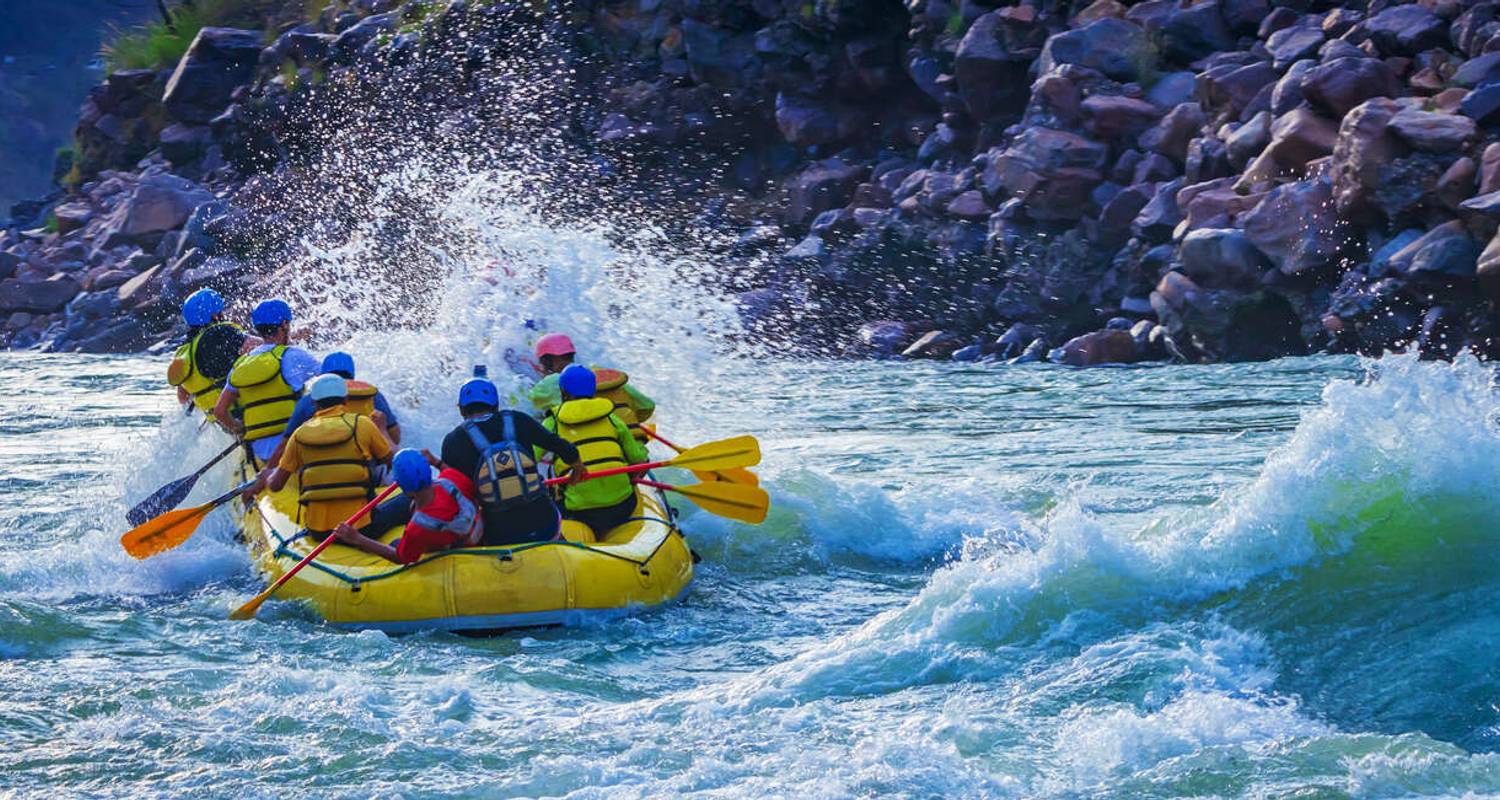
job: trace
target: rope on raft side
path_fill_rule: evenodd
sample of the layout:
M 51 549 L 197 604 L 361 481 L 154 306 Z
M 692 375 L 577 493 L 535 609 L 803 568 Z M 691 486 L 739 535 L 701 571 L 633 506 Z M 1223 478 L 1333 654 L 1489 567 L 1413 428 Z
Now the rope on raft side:
M 399 565 L 388 571 L 365 577 L 355 577 L 314 560 L 307 565 L 357 588 L 363 584 L 396 576 L 408 570 L 448 556 L 479 556 L 498 555 L 507 561 L 516 553 L 542 546 L 559 545 L 581 549 L 633 564 L 643 572 L 673 533 L 685 536 L 675 522 L 676 512 L 664 491 L 657 489 L 656 495 L 668 513 L 668 519 L 646 516 L 627 518 L 622 524 L 635 521 L 660 523 L 668 527 L 668 533 L 643 560 L 637 560 L 584 544 L 561 540 L 528 543 L 512 547 L 484 547 L 462 548 L 441 551 L 408 564 Z M 290 544 L 303 537 L 311 535 L 304 529 L 285 539 L 274 526 L 267 526 L 279 543 L 273 555 L 299 561 L 303 556 L 289 549 Z

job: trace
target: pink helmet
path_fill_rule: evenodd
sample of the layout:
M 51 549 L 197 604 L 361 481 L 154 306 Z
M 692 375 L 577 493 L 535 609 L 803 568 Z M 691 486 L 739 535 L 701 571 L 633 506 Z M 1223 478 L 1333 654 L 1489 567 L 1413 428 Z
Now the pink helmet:
M 576 352 L 573 344 L 567 335 L 559 333 L 550 333 L 540 337 L 535 346 L 535 355 L 539 358 L 546 356 L 559 356 L 570 355 Z

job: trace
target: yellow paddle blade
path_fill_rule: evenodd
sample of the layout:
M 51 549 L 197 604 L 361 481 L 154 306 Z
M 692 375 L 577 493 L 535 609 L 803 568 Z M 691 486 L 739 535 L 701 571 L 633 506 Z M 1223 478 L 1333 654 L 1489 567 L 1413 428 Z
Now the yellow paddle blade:
M 229 614 L 230 620 L 242 621 L 254 618 L 260 607 L 272 594 L 279 583 L 265 590 Z
M 709 513 L 750 524 L 759 524 L 765 520 L 770 503 L 768 494 L 757 486 L 750 486 L 720 481 L 688 486 L 665 486 L 661 487 L 682 495 Z
M 207 514 L 216 506 L 212 503 L 190 508 L 172 511 L 153 518 L 122 535 L 120 542 L 125 551 L 134 558 L 143 559 L 176 547 L 191 537 Z
M 746 435 L 708 443 L 687 449 L 670 461 L 670 466 L 688 468 L 700 471 L 719 471 L 753 466 L 759 463 L 761 456 L 758 441 L 752 436 Z
M 759 478 L 755 473 L 743 468 L 734 468 L 719 471 L 709 472 L 694 470 L 693 474 L 701 481 L 709 482 L 716 481 L 723 481 L 751 486 L 759 486 Z

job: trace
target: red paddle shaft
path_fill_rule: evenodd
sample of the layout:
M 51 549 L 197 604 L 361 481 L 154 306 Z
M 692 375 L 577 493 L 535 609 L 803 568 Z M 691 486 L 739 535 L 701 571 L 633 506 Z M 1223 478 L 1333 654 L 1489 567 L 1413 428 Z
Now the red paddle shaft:
M 586 479 L 590 479 L 615 475 L 642 472 L 661 467 L 672 466 L 672 460 L 659 461 L 589 472 Z M 568 476 L 550 478 L 545 481 L 545 485 L 550 486 L 564 483 L 568 481 Z
M 275 581 L 266 591 L 266 595 L 272 594 L 295 574 L 312 561 L 324 550 L 337 539 L 330 531 L 327 537 L 292 568 Z M 393 484 L 351 516 L 345 520 L 345 524 L 352 524 L 361 517 L 370 512 L 377 505 L 396 491 L 398 486 Z

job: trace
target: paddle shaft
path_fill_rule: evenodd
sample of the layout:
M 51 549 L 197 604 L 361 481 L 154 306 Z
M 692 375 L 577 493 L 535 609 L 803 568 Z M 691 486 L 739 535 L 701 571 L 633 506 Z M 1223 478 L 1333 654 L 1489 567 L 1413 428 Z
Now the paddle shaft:
M 585 480 L 623 474 L 629 474 L 648 471 L 653 469 L 672 465 L 672 460 L 666 460 L 589 472 Z M 547 479 L 544 485 L 551 486 L 565 483 L 570 479 L 566 476 Z
M 233 442 L 210 461 L 193 473 L 191 477 L 195 479 L 200 477 L 215 465 L 221 461 L 241 446 L 238 442 Z
M 236 614 L 243 612 L 251 614 L 267 599 L 304 567 L 311 562 L 337 539 L 331 532 L 326 538 L 295 565 L 274 582 L 265 590 L 238 610 Z M 377 505 L 396 491 L 399 487 L 393 484 L 344 521 L 344 524 L 352 524 L 361 517 L 368 513 Z

